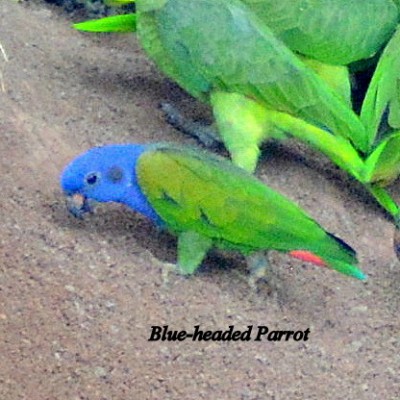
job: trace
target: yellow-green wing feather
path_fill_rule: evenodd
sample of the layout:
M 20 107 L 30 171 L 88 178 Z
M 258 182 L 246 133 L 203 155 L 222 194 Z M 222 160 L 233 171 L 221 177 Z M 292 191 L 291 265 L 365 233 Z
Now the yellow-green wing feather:
M 297 206 L 250 175 L 223 159 L 199 152 L 159 145 L 140 156 L 137 167 L 137 175 L 140 186 L 154 208 L 170 229 L 178 233 L 186 231 L 195 231 L 207 237 L 212 238 L 216 246 L 240 250 L 244 253 L 262 249 L 273 249 L 284 251 L 299 249 L 309 250 L 323 257 L 328 255 L 332 258 L 351 263 L 356 263 L 353 252 L 344 251 L 343 247 Z

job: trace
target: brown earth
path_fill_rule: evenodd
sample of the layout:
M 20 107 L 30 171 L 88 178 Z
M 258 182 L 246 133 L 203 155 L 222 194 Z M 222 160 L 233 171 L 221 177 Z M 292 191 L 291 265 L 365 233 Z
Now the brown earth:
M 0 93 L 1 242 L 0 251 L 0 400 L 157 399 L 301 399 L 400 400 L 400 289 L 400 268 L 392 249 L 392 224 L 359 185 L 321 157 L 292 142 L 266 148 L 257 173 L 261 179 L 299 203 L 324 226 L 356 247 L 363 270 L 370 275 L 366 284 L 331 271 L 303 264 L 283 254 L 271 253 L 271 280 L 261 285 L 257 296 L 249 291 L 242 257 L 212 252 L 197 275 L 189 279 L 171 275 L 169 285 L 163 286 L 160 263 L 149 255 L 170 263 L 176 258 L 175 239 L 156 230 L 147 220 L 117 205 L 104 205 L 83 222 L 67 214 L 58 183 L 60 170 L 72 157 L 94 145 L 113 142 L 151 142 L 156 141 L 193 142 L 167 125 L 156 105 L 162 100 L 174 101 L 200 115 L 198 104 L 161 75 L 141 51 L 134 36 L 91 36 L 72 31 L 69 20 L 55 9 L 36 2 L 18 4 L 10 0 L 0 0 L 0 40 L 10 60 L 0 59 L 5 91 Z M 272 330 L 311 330 L 309 341 L 255 342 L 148 342 L 151 325 L 168 325 L 174 329 L 192 330 L 199 323 L 203 329 L 244 329 L 249 325 L 266 325 Z

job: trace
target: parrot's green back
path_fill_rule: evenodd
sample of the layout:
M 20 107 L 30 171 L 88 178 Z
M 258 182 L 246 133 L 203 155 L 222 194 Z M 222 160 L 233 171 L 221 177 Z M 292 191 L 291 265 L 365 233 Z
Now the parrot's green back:
M 178 234 L 187 231 L 194 231 L 212 239 L 215 246 L 223 248 L 240 250 L 244 255 L 258 250 L 274 249 L 286 252 L 293 250 L 307 250 L 327 260 L 332 260 L 352 264 L 357 263 L 354 252 L 346 247 L 343 243 L 326 232 L 296 205 L 266 186 L 249 174 L 221 158 L 202 154 L 198 151 L 190 151 L 186 149 L 172 148 L 167 145 L 155 145 L 152 150 L 147 151 L 140 156 L 137 167 L 137 175 L 140 186 L 152 206 L 171 230 Z
M 202 76 L 196 71 L 192 71 L 194 66 L 191 66 L 190 71 L 181 75 L 181 69 L 179 64 L 176 60 L 173 53 L 164 45 L 164 39 L 159 28 L 158 17 L 161 10 L 159 8 L 149 11 L 141 11 L 142 8 L 141 3 L 146 4 L 145 0 L 139 0 L 137 3 L 137 35 L 142 46 L 146 52 L 154 61 L 157 65 L 164 73 L 175 81 L 192 95 L 204 101 L 208 101 L 208 93 L 211 88 L 209 81 Z
M 215 90 L 240 93 L 259 102 L 268 108 L 285 112 L 340 135 L 348 137 L 361 149 L 366 148 L 364 129 L 357 117 L 342 98 L 315 73 L 303 63 L 279 40 L 275 37 L 272 31 L 255 16 L 248 7 L 238 0 L 199 0 L 195 1 L 175 0 L 168 0 L 162 6 L 151 11 L 141 12 L 141 0 L 137 0 L 138 18 L 138 34 L 142 45 L 163 71 L 194 96 L 208 102 L 210 92 Z
M 397 24 L 398 18 L 398 9 L 392 0 L 261 0 L 240 0 L 250 7 L 265 24 L 269 26 L 276 36 L 280 39 L 292 50 L 329 64 L 344 65 L 373 56 L 391 36 Z

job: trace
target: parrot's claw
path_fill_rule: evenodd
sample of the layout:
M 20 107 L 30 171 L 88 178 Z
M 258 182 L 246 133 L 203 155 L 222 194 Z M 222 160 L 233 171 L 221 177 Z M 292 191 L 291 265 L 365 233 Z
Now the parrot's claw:
M 176 129 L 194 138 L 208 148 L 218 148 L 222 142 L 218 135 L 217 131 L 210 126 L 203 124 L 199 122 L 190 120 L 184 117 L 180 111 L 175 107 L 171 104 L 167 102 L 162 102 L 160 105 L 161 110 L 164 112 L 165 118 L 168 123 Z
M 258 286 L 261 281 L 265 281 L 267 280 L 266 278 L 267 276 L 266 269 L 262 270 L 259 270 L 254 273 L 251 273 L 248 279 L 248 283 L 252 292 L 257 293 L 259 289 L 259 287 Z
M 169 284 L 169 278 L 171 273 L 178 274 L 178 268 L 176 264 L 164 262 L 162 264 L 162 275 L 163 287 L 167 287 Z
M 172 272 L 175 276 L 179 274 L 179 270 L 177 265 L 173 263 L 165 262 L 162 261 L 155 257 L 150 251 L 146 250 L 145 252 L 145 256 L 148 262 L 155 265 L 159 266 L 161 270 L 162 284 L 164 288 L 168 287 L 170 281 L 169 277 Z
M 262 252 L 257 252 L 247 258 L 247 262 L 249 271 L 250 271 L 250 275 L 248 279 L 248 283 L 253 293 L 258 293 L 258 285 L 260 281 L 265 281 L 268 274 L 267 271 L 269 268 L 269 264 L 268 260 L 267 255 Z

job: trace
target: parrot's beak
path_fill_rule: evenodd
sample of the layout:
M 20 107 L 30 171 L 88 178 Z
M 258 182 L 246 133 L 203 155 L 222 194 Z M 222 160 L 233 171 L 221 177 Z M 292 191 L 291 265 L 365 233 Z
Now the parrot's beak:
M 68 210 L 73 216 L 77 218 L 82 219 L 84 214 L 89 213 L 87 212 L 92 212 L 91 201 L 87 198 L 84 196 L 80 194 L 76 194 L 72 195 L 66 196 L 66 205 Z

